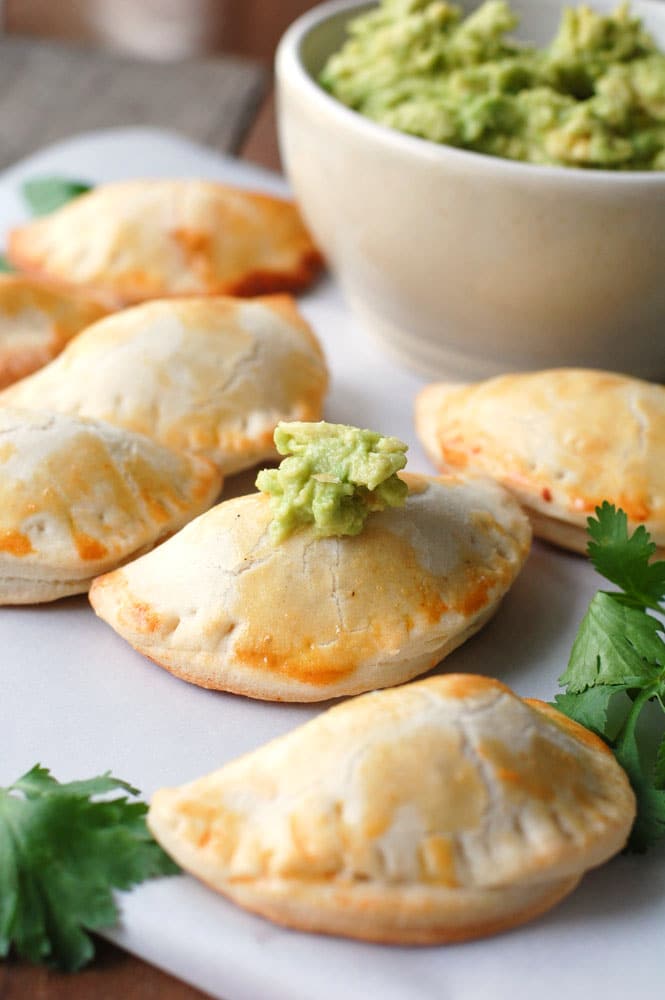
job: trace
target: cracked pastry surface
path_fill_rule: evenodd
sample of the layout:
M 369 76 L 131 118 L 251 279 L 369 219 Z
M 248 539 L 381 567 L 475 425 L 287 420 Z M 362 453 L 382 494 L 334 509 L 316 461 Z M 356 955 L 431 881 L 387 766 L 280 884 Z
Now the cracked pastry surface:
M 624 846 L 635 815 L 635 799 L 626 776 L 603 741 L 544 703 L 520 699 L 500 682 L 475 675 L 444 675 L 347 701 L 280 738 L 185 786 L 157 791 L 151 802 L 147 823 L 157 839 L 182 867 L 243 906 L 286 926 L 389 943 L 424 944 L 464 940 L 505 930 L 545 911 L 572 890 L 586 870 L 605 861 Z
M 89 595 L 95 611 L 134 647 L 181 678 L 200 685 L 269 700 L 316 701 L 404 682 L 434 666 L 488 621 L 519 572 L 530 546 L 530 526 L 516 502 L 494 482 L 453 477 L 439 480 L 404 475 L 411 490 L 404 507 L 371 514 L 360 536 L 317 538 L 308 526 L 275 545 L 270 538 L 271 505 L 265 494 L 254 494 L 219 504 L 151 554 L 95 581 Z
M 0 389 L 27 375 L 51 361 L 76 334 L 105 315 L 107 310 L 90 296 L 48 287 L 41 282 L 23 275 L 0 275 Z
M 171 452 L 146 438 L 104 424 L 51 413 L 0 409 L 0 604 L 37 603 L 87 591 L 92 578 L 149 549 L 213 503 L 221 488 L 221 476 L 207 459 Z
M 156 301 L 117 313 L 85 330 L 51 365 L 0 393 L 0 405 L 51 410 L 102 420 L 146 435 L 171 448 L 203 454 L 214 462 L 226 475 L 276 456 L 272 433 L 279 420 L 318 420 L 327 386 L 327 371 L 321 348 L 290 296 L 281 295 L 242 300 L 224 297 Z
M 125 181 L 101 185 L 58 210 L 11 231 L 6 254 L 17 268 L 68 286 L 85 286 L 105 294 L 111 304 L 118 306 L 169 296 L 218 294 L 249 295 L 281 291 L 293 291 L 306 287 L 321 270 L 322 260 L 291 201 L 203 180 L 149 180 Z
M 490 475 L 512 491 L 531 514 L 535 534 L 575 551 L 586 551 L 586 519 L 604 499 L 624 509 L 632 527 L 643 523 L 662 552 L 665 547 L 665 386 L 608 372 L 579 369 L 557 369 L 525 374 L 507 375 L 472 385 L 433 384 L 425 388 L 417 398 L 415 416 L 417 432 L 432 460 L 442 470 L 465 469 Z

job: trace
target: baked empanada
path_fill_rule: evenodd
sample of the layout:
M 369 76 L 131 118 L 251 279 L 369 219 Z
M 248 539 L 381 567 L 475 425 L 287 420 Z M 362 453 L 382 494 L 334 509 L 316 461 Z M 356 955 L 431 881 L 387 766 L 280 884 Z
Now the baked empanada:
M 185 680 L 207 687 L 278 701 L 316 701 L 404 682 L 431 668 L 488 621 L 521 568 L 530 546 L 530 523 L 511 496 L 494 483 L 453 478 L 439 480 L 408 476 L 410 491 L 404 507 L 373 513 L 359 536 L 318 537 L 309 525 L 275 545 L 270 535 L 271 507 L 265 494 L 254 494 L 219 504 L 153 553 L 95 581 L 89 597 L 97 613 L 141 652 Z
M 51 361 L 77 333 L 106 314 L 107 310 L 92 298 L 79 292 L 71 292 L 50 288 L 41 282 L 22 275 L 0 275 L 0 389 L 25 376 Z
M 207 459 L 172 452 L 148 439 L 104 424 L 56 414 L 0 409 L 0 604 L 18 604 L 42 602 L 87 591 L 92 578 L 147 550 L 209 506 L 218 495 L 222 477 Z
M 121 305 L 170 296 L 218 294 L 249 295 L 279 291 L 294 291 L 309 285 L 323 264 L 293 202 L 208 181 L 151 179 L 119 182 L 100 186 L 52 213 L 11 231 L 7 249 L 8 259 L 20 269 L 68 286 L 85 286 L 104 293 L 112 304 Z
M 665 547 L 665 387 L 614 373 L 579 369 L 555 369 L 540 372 L 501 376 L 473 385 L 432 384 L 423 390 L 417 400 L 415 415 L 417 432 L 433 461 L 444 471 L 464 469 L 488 474 L 513 492 L 531 516 L 535 534 L 574 551 L 586 551 L 586 519 L 604 499 L 624 509 L 632 527 L 643 523 L 659 547 Z
M 290 927 L 389 943 L 420 944 L 461 941 L 506 930 L 544 912 L 572 890 L 586 870 L 604 862 L 624 846 L 635 815 L 635 799 L 626 776 L 605 743 L 543 702 L 522 701 L 500 682 L 477 676 L 448 675 L 347 701 L 284 736 L 182 788 L 157 791 L 149 808 L 148 825 L 160 843 L 180 865 L 242 906 Z
M 222 297 L 156 301 L 114 314 L 86 330 L 50 365 L 0 394 L 0 405 L 54 410 L 105 421 L 151 437 L 168 447 L 205 454 L 227 475 L 276 455 L 272 434 L 279 420 L 310 420 L 319 418 L 328 375 L 320 346 L 289 296 L 279 295 L 249 301 Z

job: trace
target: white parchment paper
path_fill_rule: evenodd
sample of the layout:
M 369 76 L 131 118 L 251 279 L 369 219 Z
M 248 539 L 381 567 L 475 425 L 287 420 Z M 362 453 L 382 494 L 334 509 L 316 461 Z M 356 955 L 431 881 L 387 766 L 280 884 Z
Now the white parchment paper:
M 665 850 L 655 850 L 645 857 L 623 856 L 587 876 L 578 891 L 552 912 L 527 926 L 492 939 L 456 946 L 421 948 L 390 948 L 283 930 L 245 912 L 186 876 L 149 883 L 122 897 L 122 923 L 107 935 L 128 949 L 223 1000 L 580 1000 L 662 996 L 662 955 L 665 942 Z M 311 718 L 320 708 L 262 703 L 188 686 L 136 653 L 93 614 L 83 597 L 32 608 L 0 608 L 0 784 L 9 783 L 39 760 L 63 780 L 86 777 L 108 769 L 139 786 L 147 797 L 158 787 L 191 780 Z M 492 623 L 445 662 L 449 669 L 487 673 L 501 678 L 519 693 L 552 699 L 583 611 L 600 581 L 583 559 L 536 544 L 525 570 Z M 25 216 L 18 188 L 22 178 L 55 174 L 96 182 L 140 176 L 203 176 L 280 193 L 286 189 L 281 179 L 240 162 L 225 159 L 168 133 L 133 129 L 86 134 L 44 151 L 6 172 L 0 179 L 0 225 L 4 230 Z M 412 401 L 423 380 L 396 367 L 353 322 L 332 282 L 328 280 L 300 301 L 324 344 L 333 377 L 326 418 L 372 427 L 410 442 L 410 468 L 433 472 L 416 441 L 411 422 Z M 247 492 L 254 475 L 245 475 L 229 482 L 229 492 Z

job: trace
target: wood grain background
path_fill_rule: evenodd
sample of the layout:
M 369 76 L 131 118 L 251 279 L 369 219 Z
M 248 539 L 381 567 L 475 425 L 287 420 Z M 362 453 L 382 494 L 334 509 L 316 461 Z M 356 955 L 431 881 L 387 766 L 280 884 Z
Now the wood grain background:
M 202 52 L 236 53 L 270 64 L 279 38 L 289 24 L 304 11 L 316 5 L 314 0 L 148 0 L 67 0 L 61 3 L 50 0 L 6 0 L 5 18 L 7 30 L 50 38 L 77 39 L 118 47 L 120 35 L 127 50 L 136 52 L 150 47 L 146 39 L 134 37 L 137 31 L 157 30 L 168 18 L 174 27 L 188 33 Z M 113 22 L 126 18 L 125 32 L 120 24 L 113 33 L 108 31 L 109 11 Z M 198 16 L 204 30 L 199 33 L 192 29 L 191 21 Z

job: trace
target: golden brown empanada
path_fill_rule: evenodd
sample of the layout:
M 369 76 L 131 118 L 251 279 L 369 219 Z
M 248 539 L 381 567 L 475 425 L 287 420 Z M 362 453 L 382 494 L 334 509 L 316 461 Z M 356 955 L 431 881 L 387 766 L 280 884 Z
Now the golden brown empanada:
M 417 431 L 432 460 L 444 471 L 463 469 L 488 474 L 510 489 L 527 509 L 537 535 L 576 551 L 586 550 L 585 520 L 604 499 L 624 509 L 631 525 L 644 524 L 658 546 L 665 547 L 665 387 L 618 374 L 584 369 L 556 369 L 539 372 L 501 376 L 473 385 L 432 384 L 423 390 L 417 400 L 415 418 Z
M 389 943 L 420 944 L 460 941 L 506 930 L 544 912 L 572 890 L 586 870 L 604 862 L 624 846 L 635 815 L 635 799 L 626 776 L 605 743 L 543 702 L 523 701 L 497 681 L 471 675 L 448 675 L 346 701 L 279 739 L 182 788 L 157 791 L 152 800 L 147 823 L 162 846 L 184 868 L 246 908 L 290 927 Z
M 107 310 L 89 295 L 55 289 L 24 275 L 0 275 L 0 389 L 22 378 L 51 361 L 77 333 L 106 314 Z
M 102 420 L 151 437 L 168 447 L 200 453 L 214 461 L 225 475 L 276 456 L 272 433 L 280 420 L 318 420 L 327 386 L 327 372 L 320 346 L 290 297 L 282 294 L 249 301 L 223 297 L 156 301 L 114 314 L 83 332 L 52 364 L 0 394 L 0 405 L 51 410 Z
M 43 602 L 86 591 L 92 578 L 147 550 L 209 506 L 218 495 L 222 477 L 207 459 L 172 452 L 144 437 L 104 424 L 50 413 L 0 409 L 0 604 L 19 604 Z
M 121 305 L 170 296 L 218 294 L 249 295 L 279 291 L 294 291 L 307 286 L 321 269 L 322 260 L 291 201 L 198 179 L 176 180 L 146 179 L 105 184 L 74 200 L 53 213 L 23 225 L 10 233 L 7 252 L 11 262 L 22 270 L 68 286 L 85 286 L 104 293 L 112 304 Z
M 318 538 L 308 526 L 275 545 L 270 537 L 271 506 L 265 494 L 249 495 L 220 504 L 150 555 L 95 581 L 89 598 L 98 614 L 141 652 L 185 680 L 207 687 L 278 701 L 316 701 L 404 682 L 434 666 L 490 619 L 521 568 L 530 546 L 529 522 L 509 495 L 494 483 L 453 478 L 438 480 L 407 476 L 411 492 L 404 507 L 371 514 L 360 536 Z

